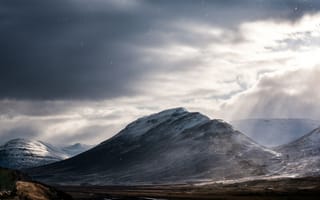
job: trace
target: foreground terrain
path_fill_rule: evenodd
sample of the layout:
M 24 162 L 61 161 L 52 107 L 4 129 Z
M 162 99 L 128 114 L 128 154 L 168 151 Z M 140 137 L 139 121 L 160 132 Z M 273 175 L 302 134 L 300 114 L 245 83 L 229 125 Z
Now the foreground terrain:
M 72 200 L 72 197 L 64 193 L 59 191 L 52 187 L 39 183 L 31 181 L 29 177 L 19 171 L 2 168 L 0 168 L 0 200 Z
M 31 181 L 28 177 L 16 171 L 0 168 L 0 200 L 66 200 L 70 199 L 83 200 L 124 200 L 128 199 L 137 200 L 145 200 L 149 199 L 160 200 L 190 199 L 188 200 L 205 199 L 229 199 L 233 200 L 252 199 L 258 200 L 275 199 L 298 199 L 309 200 L 318 199 L 320 194 L 320 177 L 290 178 L 269 178 L 250 180 L 242 179 L 227 181 L 190 183 L 184 184 L 153 185 L 109 186 L 87 185 L 74 186 L 58 185 L 54 187 Z
M 59 189 L 71 195 L 75 199 L 89 200 L 110 199 L 190 199 L 258 199 L 302 199 L 306 200 L 311 199 L 318 199 L 320 194 L 320 178 L 318 177 L 308 178 L 285 178 L 266 180 L 258 180 L 230 183 L 219 182 L 215 183 L 199 184 L 171 185 L 156 185 L 134 186 L 60 186 Z

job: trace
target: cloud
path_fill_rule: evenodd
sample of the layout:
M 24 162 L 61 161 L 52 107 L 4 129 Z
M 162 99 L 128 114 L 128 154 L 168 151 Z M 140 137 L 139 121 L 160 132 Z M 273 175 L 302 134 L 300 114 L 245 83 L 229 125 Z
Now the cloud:
M 267 74 L 261 77 L 261 78 L 255 86 L 249 90 L 235 97 L 227 103 L 223 105 L 223 110 L 229 110 L 232 115 L 230 118 L 238 119 L 245 118 L 299 118 L 320 119 L 320 111 L 319 107 L 320 95 L 314 90 L 320 83 L 319 77 L 320 73 L 320 67 L 314 67 L 312 68 L 307 68 Z
M 49 142 L 55 144 L 70 144 L 78 142 L 82 142 L 88 144 L 97 144 L 111 137 L 121 129 L 128 123 L 135 119 L 140 115 L 147 114 L 149 111 L 140 112 L 146 108 L 137 109 L 125 105 L 130 101 L 124 100 L 118 108 L 119 102 L 101 102 L 67 101 L 59 102 L 53 101 L 47 102 L 37 101 L 33 102 L 23 101 L 0 101 L 0 137 L 4 142 L 11 139 L 20 138 L 27 138 L 36 139 Z
M 130 85 L 131 81 L 142 71 L 140 67 L 134 64 L 135 54 L 128 52 L 120 47 L 122 42 L 141 31 L 138 27 L 140 23 L 136 23 L 136 29 L 129 30 L 132 34 L 125 34 L 130 26 L 135 23 L 135 19 L 130 19 L 130 13 L 117 13 L 99 10 L 95 13 L 95 8 L 78 7 L 74 1 L 56 1 L 55 3 L 32 0 L 27 5 L 15 0 L 4 2 L 2 7 L 3 11 L 0 27 L 1 33 L 1 44 L 0 52 L 2 56 L 0 72 L 1 76 L 0 83 L 1 98 L 50 100 L 63 99 L 96 99 L 116 97 L 120 95 L 131 95 L 134 90 Z M 108 6 L 103 4 L 106 9 Z
M 73 0 L 65 1 L 59 0 L 52 2 L 36 0 L 30 0 L 27 5 L 19 0 L 1 1 L 0 42 L 1 64 L 0 73 L 0 98 L 32 100 L 51 100 L 100 99 L 139 95 L 140 90 L 137 85 L 143 82 L 144 77 L 158 73 L 169 73 L 172 68 L 167 68 L 164 60 L 156 60 L 144 52 L 167 43 L 173 44 L 171 51 L 185 53 L 191 48 L 187 46 L 182 49 L 181 43 L 195 46 L 208 43 L 219 43 L 224 40 L 236 42 L 242 37 L 227 30 L 223 31 L 224 37 L 207 34 L 204 28 L 212 26 L 224 29 L 236 29 L 238 25 L 244 22 L 264 19 L 287 20 L 291 21 L 301 17 L 304 13 L 313 12 L 320 5 L 315 1 L 271 1 L 237 1 L 233 0 L 223 1 L 154 1 L 123 0 L 115 1 L 93 0 L 89 2 L 84 0 L 77 1 Z M 177 25 L 186 28 L 190 27 L 196 30 L 200 28 L 206 35 L 199 33 L 194 36 L 195 31 L 185 31 Z M 171 65 L 185 66 L 185 62 L 174 60 Z M 197 24 L 201 26 L 192 26 L 188 24 Z M 173 54 L 169 57 L 177 57 Z M 297 12 L 294 8 L 299 8 Z
M 253 94 L 251 100 L 247 100 L 246 96 L 265 76 L 307 67 L 314 66 L 318 63 L 317 56 L 320 52 L 318 46 L 320 1 L 302 0 L 255 0 L 182 1 L 114 0 L 62 0 L 50 1 L 30 0 L 27 4 L 17 0 L 0 2 L 0 51 L 1 55 L 0 66 L 0 138 L 29 137 L 57 143 L 65 142 L 69 143 L 83 141 L 87 143 L 99 143 L 116 133 L 127 124 L 138 117 L 172 107 L 185 107 L 191 111 L 199 111 L 212 117 L 228 119 L 237 116 L 251 116 L 252 107 L 246 105 L 241 113 L 240 107 L 247 102 L 253 102 L 257 97 Z M 270 98 L 268 106 L 275 106 Z M 286 99 L 278 93 L 275 97 Z M 239 104 L 233 100 L 239 97 Z M 301 116 L 305 115 L 302 108 Z M 276 112 L 268 116 L 275 116 Z

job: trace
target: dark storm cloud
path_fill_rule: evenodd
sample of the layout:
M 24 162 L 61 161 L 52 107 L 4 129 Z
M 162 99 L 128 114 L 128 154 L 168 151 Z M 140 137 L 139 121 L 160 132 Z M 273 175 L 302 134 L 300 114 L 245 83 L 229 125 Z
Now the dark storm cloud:
M 71 4 L 60 1 L 53 2 L 32 0 L 27 3 L 22 3 L 18 1 L 6 1 L 2 8 L 1 33 L 1 70 L 0 89 L 2 97 L 15 98 L 47 99 L 66 98 L 99 98 L 107 96 L 115 96 L 127 91 L 126 84 L 122 84 L 121 76 L 126 76 L 126 83 L 135 76 L 134 68 L 130 66 L 122 67 L 131 63 L 132 55 L 128 55 L 125 51 L 115 48 L 115 44 L 123 37 L 124 27 L 129 28 L 130 17 L 106 12 L 102 17 L 101 14 L 73 8 Z
M 24 116 L 40 116 L 57 115 L 61 114 L 66 113 L 71 109 L 77 106 L 81 106 L 79 102 L 67 101 L 26 101 L 4 100 L 0 101 L 0 120 L 2 116 L 3 117 L 8 118 L 12 118 L 23 115 Z M 81 103 L 83 107 L 83 100 Z
M 236 30 L 237 26 L 242 22 L 268 18 L 276 20 L 295 20 L 307 12 L 317 11 L 319 7 L 319 1 L 304 0 L 300 1 L 296 0 L 246 0 L 242 1 L 230 0 L 203 1 L 199 0 L 179 1 L 133 1 L 120 1 L 112 0 L 108 1 L 94 0 L 57 0 L 53 1 L 35 0 L 1 0 L 0 5 L 0 98 L 53 100 L 60 99 L 99 99 L 123 96 L 129 96 L 137 93 L 135 84 L 143 79 L 151 73 L 156 73 L 162 70 L 169 70 L 157 62 L 145 63 L 141 61 L 146 56 L 137 50 L 146 46 L 155 46 L 170 42 L 176 42 L 196 44 L 198 40 L 190 35 L 186 35 L 168 24 L 175 21 L 183 24 L 190 22 L 212 25 Z M 160 37 L 159 33 L 172 33 L 173 37 Z

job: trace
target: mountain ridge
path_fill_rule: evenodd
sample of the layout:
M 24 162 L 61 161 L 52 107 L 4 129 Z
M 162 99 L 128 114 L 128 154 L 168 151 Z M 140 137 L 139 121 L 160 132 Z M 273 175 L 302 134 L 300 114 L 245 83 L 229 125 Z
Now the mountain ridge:
M 254 175 L 265 175 L 279 167 L 279 155 L 275 152 L 265 148 L 243 134 L 233 129 L 231 125 L 221 120 L 212 120 L 198 112 L 189 112 L 181 108 L 168 110 L 140 118 L 131 123 L 113 137 L 99 144 L 95 148 L 67 160 L 48 165 L 44 168 L 38 167 L 28 171 L 36 179 L 49 183 L 80 184 L 86 183 L 95 184 L 134 184 L 180 182 L 208 179 L 219 180 L 223 179 L 238 178 Z

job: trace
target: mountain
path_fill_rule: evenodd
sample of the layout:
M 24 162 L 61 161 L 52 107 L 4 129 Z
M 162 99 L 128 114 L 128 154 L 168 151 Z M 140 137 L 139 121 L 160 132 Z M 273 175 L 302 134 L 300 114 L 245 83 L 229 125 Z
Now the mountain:
M 232 121 L 231 123 L 234 127 L 236 129 L 246 134 L 260 144 L 272 147 L 281 145 L 286 144 L 298 138 L 320 126 L 320 121 L 308 119 L 246 119 L 242 120 Z
M 320 128 L 318 128 L 298 139 L 288 144 L 284 145 L 275 148 L 273 149 L 283 154 L 287 164 L 283 170 L 282 170 L 284 174 L 295 174 L 299 176 L 309 176 L 320 175 Z
M 288 155 L 293 159 L 305 158 L 306 157 L 319 156 L 320 150 L 320 128 L 317 128 L 300 138 L 288 144 L 274 148 L 278 151 Z
M 95 145 L 89 145 L 78 143 L 75 144 L 67 146 L 61 148 L 62 151 L 64 152 L 69 156 L 67 157 L 72 157 L 86 151 L 94 146 Z
M 61 149 L 47 143 L 40 141 L 24 139 L 14 139 L 9 141 L 2 146 L 0 146 L 0 166 L 3 167 L 15 169 L 29 168 L 48 164 L 66 159 L 75 155 L 81 153 L 90 147 L 86 145 L 77 144 L 70 146 L 65 147 Z
M 27 171 L 34 179 L 47 183 L 68 184 L 97 184 L 101 185 L 110 184 L 178 183 L 199 180 L 220 180 L 262 175 L 268 174 L 280 168 L 279 154 L 256 143 L 245 135 L 233 129 L 231 125 L 221 120 L 211 120 L 207 117 L 197 112 L 189 112 L 182 108 L 168 110 L 138 119 L 130 124 L 113 137 L 103 142 L 94 148 L 75 157 L 43 167 L 34 168 Z
M 0 166 L 3 167 L 15 169 L 18 169 L 43 165 L 55 162 L 60 161 L 69 157 L 56 148 L 51 145 L 44 143 L 40 141 L 36 141 L 24 139 L 15 139 L 11 140 L 2 146 L 0 148 Z

